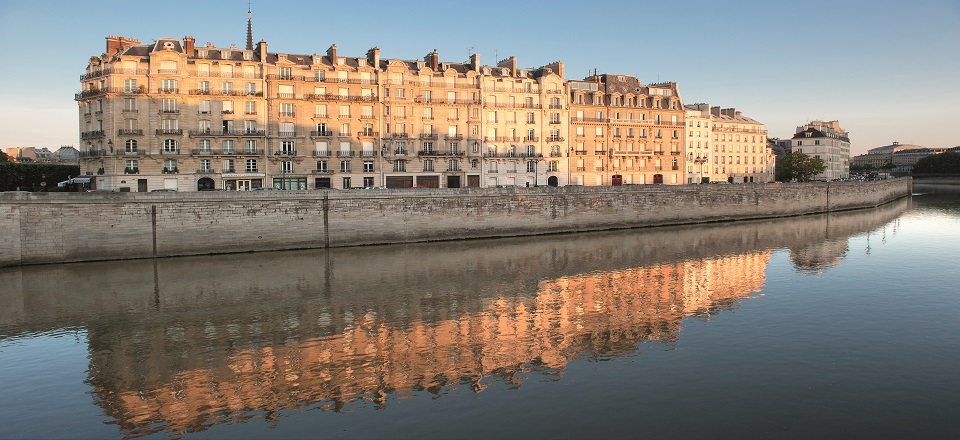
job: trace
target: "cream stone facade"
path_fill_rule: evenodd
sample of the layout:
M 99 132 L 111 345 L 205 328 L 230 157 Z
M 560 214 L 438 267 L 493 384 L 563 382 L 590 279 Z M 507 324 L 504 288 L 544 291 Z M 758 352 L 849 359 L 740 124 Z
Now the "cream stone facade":
M 632 184 L 684 184 L 684 171 L 681 165 L 684 155 L 684 112 L 676 83 L 642 85 L 638 78 L 622 75 L 603 74 L 591 76 L 581 81 L 568 81 L 570 101 L 570 143 L 566 150 L 570 184 L 589 186 Z
M 762 123 L 745 116 L 734 108 L 723 109 L 716 106 L 710 108 L 713 156 L 712 161 L 712 178 L 716 181 L 727 181 L 731 183 L 759 183 L 775 181 L 775 156 L 767 141 L 767 133 Z
M 685 106 L 685 120 L 686 126 L 684 143 L 686 147 L 686 157 L 685 164 L 687 176 L 687 183 L 709 183 L 714 181 L 712 161 L 713 154 L 710 146 L 712 137 L 710 128 L 711 126 L 710 109 L 708 104 L 693 104 Z
M 791 141 L 791 152 L 798 152 L 822 159 L 827 167 L 823 173 L 819 174 L 814 178 L 825 180 L 835 180 L 849 177 L 850 153 L 850 140 L 847 132 L 840 127 L 839 122 L 835 120 L 826 122 L 817 120 L 796 128 L 796 132 Z

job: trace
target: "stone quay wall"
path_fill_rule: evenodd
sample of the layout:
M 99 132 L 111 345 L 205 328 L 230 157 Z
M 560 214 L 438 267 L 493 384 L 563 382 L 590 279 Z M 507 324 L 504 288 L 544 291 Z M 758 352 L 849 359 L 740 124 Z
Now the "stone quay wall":
M 904 178 L 871 182 L 665 186 L 490 188 L 318 191 L 199 192 L 191 193 L 0 193 L 0 266 L 315 248 L 530 235 L 782 217 L 874 207 L 911 194 L 912 180 Z

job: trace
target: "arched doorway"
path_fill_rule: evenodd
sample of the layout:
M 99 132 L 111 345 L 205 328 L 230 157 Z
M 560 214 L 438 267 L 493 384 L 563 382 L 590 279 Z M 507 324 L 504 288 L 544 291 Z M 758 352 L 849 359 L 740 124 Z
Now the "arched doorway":
M 656 184 L 663 184 L 663 175 L 661 174 L 655 174 L 653 177 L 653 183 Z
M 198 191 L 210 191 L 215 190 L 215 184 L 214 180 L 208 177 L 203 178 L 199 179 L 197 184 Z
M 548 186 L 557 187 L 558 185 L 558 178 L 555 176 L 549 176 L 547 182 Z
M 621 186 L 622 184 L 622 175 L 617 174 L 619 175 L 613 175 L 611 179 L 611 182 L 612 186 Z

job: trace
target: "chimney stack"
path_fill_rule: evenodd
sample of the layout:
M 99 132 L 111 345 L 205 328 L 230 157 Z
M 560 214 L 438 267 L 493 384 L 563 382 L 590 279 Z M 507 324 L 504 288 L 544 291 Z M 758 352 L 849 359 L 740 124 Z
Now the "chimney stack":
M 257 51 L 259 54 L 259 58 L 261 63 L 267 63 L 268 45 L 265 40 L 261 40 L 257 46 Z
M 195 39 L 190 36 L 185 36 L 183 39 L 184 51 L 188 57 L 195 56 L 194 45 L 195 47 Z
M 475 53 L 471 55 L 470 56 L 470 66 L 473 71 L 477 73 L 481 72 L 480 71 L 480 55 L 476 53 Z
M 367 60 L 368 64 L 376 69 L 379 69 L 380 64 L 380 51 L 379 47 L 374 47 L 369 49 L 367 53 Z
M 431 69 L 435 71 L 439 70 L 439 54 L 435 48 L 434 51 L 430 53 L 425 56 L 424 60 Z
M 337 46 L 334 44 L 329 47 L 327 51 L 327 55 L 330 61 L 331 65 L 337 65 Z

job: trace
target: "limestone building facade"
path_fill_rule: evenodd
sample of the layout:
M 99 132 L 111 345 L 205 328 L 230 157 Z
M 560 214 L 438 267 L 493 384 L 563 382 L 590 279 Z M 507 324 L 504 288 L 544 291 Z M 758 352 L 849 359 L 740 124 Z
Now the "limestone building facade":
M 849 178 L 850 152 L 850 139 L 847 131 L 840 127 L 839 121 L 823 121 L 817 120 L 798 127 L 791 141 L 791 152 L 798 152 L 824 160 L 826 170 L 814 179 L 831 180 Z

